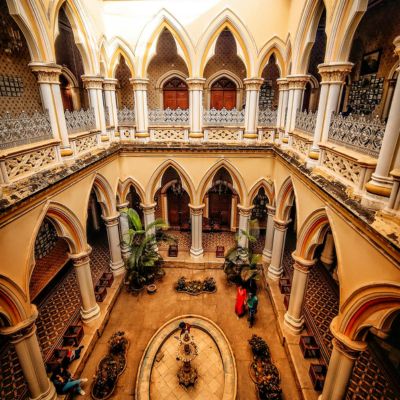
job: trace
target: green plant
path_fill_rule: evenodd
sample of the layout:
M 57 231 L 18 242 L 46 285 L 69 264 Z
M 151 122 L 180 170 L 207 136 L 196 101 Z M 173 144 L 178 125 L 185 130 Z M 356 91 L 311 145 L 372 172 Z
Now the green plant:
M 126 263 L 127 274 L 126 278 L 126 282 L 129 288 L 134 289 L 141 289 L 146 284 L 152 283 L 157 276 L 162 276 L 161 272 L 163 259 L 158 251 L 157 243 L 164 242 L 171 243 L 175 243 L 176 239 L 167 234 L 164 229 L 169 227 L 162 219 L 157 219 L 144 228 L 141 221 L 138 213 L 131 208 L 123 211 L 128 216 L 129 226 L 128 234 L 124 238 L 125 243 L 130 247 L 131 254 Z

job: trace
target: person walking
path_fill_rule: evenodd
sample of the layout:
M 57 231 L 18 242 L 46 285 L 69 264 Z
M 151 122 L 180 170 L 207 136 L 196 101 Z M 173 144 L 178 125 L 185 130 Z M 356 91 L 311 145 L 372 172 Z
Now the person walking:
M 235 306 L 235 313 L 237 314 L 238 318 L 244 315 L 245 313 L 245 304 L 247 296 L 247 290 L 243 286 L 239 285 L 237 289 L 237 294 Z
M 248 313 L 249 311 L 248 319 L 250 329 L 253 326 L 255 318 L 255 315 L 257 311 L 258 303 L 258 298 L 255 293 L 249 293 L 249 295 L 247 301 Z

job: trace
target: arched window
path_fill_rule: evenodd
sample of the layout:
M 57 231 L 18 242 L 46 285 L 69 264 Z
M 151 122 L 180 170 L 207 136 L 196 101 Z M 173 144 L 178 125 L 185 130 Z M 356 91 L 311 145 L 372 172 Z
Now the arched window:
M 227 78 L 224 77 L 214 82 L 211 88 L 211 95 L 210 108 L 214 108 L 218 110 L 224 108 L 230 110 L 236 107 L 236 86 L 234 82 Z
M 164 109 L 170 108 L 171 109 L 178 109 L 176 108 L 184 109 L 188 109 L 189 105 L 188 92 L 188 88 L 186 83 L 182 79 L 175 77 L 166 82 L 163 87 L 163 101 Z

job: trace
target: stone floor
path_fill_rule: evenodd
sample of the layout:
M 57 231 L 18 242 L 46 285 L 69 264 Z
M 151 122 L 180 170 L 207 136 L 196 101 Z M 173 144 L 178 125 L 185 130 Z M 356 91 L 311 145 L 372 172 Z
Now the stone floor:
M 124 330 L 130 339 L 131 344 L 128 351 L 128 364 L 124 373 L 120 376 L 114 398 L 121 399 L 132 399 L 134 395 L 136 375 L 142 355 L 149 341 L 159 327 L 174 317 L 191 313 L 205 316 L 215 322 L 223 330 L 231 345 L 234 353 L 238 372 L 238 399 L 247 400 L 256 399 L 255 387 L 249 376 L 248 368 L 252 355 L 247 341 L 253 333 L 263 336 L 270 347 L 273 360 L 280 372 L 282 381 L 283 399 L 294 400 L 300 399 L 286 354 L 278 339 L 275 317 L 269 298 L 264 290 L 260 290 L 259 297 L 259 310 L 254 327 L 250 329 L 245 318 L 238 320 L 234 312 L 236 288 L 227 284 L 224 272 L 218 269 L 206 270 L 208 269 L 167 268 L 164 281 L 158 285 L 158 292 L 154 295 L 149 295 L 143 291 L 139 296 L 134 296 L 123 290 L 118 298 L 102 336 L 98 341 L 81 376 L 89 378 L 88 385 L 92 382 L 98 362 L 107 353 L 107 342 L 112 333 L 118 330 Z M 217 283 L 217 292 L 213 294 L 203 294 L 199 296 L 192 296 L 174 292 L 174 285 L 178 278 L 183 275 L 190 279 L 200 279 L 212 275 Z M 85 398 L 90 398 L 90 386 L 88 386 Z M 208 400 L 206 395 L 203 400 Z

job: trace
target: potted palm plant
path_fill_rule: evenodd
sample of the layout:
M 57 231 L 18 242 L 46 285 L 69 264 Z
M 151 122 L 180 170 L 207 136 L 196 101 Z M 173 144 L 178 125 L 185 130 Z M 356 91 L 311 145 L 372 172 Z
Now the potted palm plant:
M 129 229 L 127 234 L 124 238 L 125 243 L 130 247 L 131 254 L 126 263 L 127 275 L 126 273 L 125 283 L 128 289 L 133 292 L 140 292 L 146 285 L 153 284 L 155 280 L 159 279 L 165 274 L 162 266 L 163 260 L 158 250 L 157 244 L 161 242 L 175 243 L 176 239 L 167 234 L 165 230 L 169 226 L 161 219 L 157 219 L 144 228 L 141 221 L 138 213 L 133 209 L 130 208 L 123 212 L 127 213 L 129 224 Z

